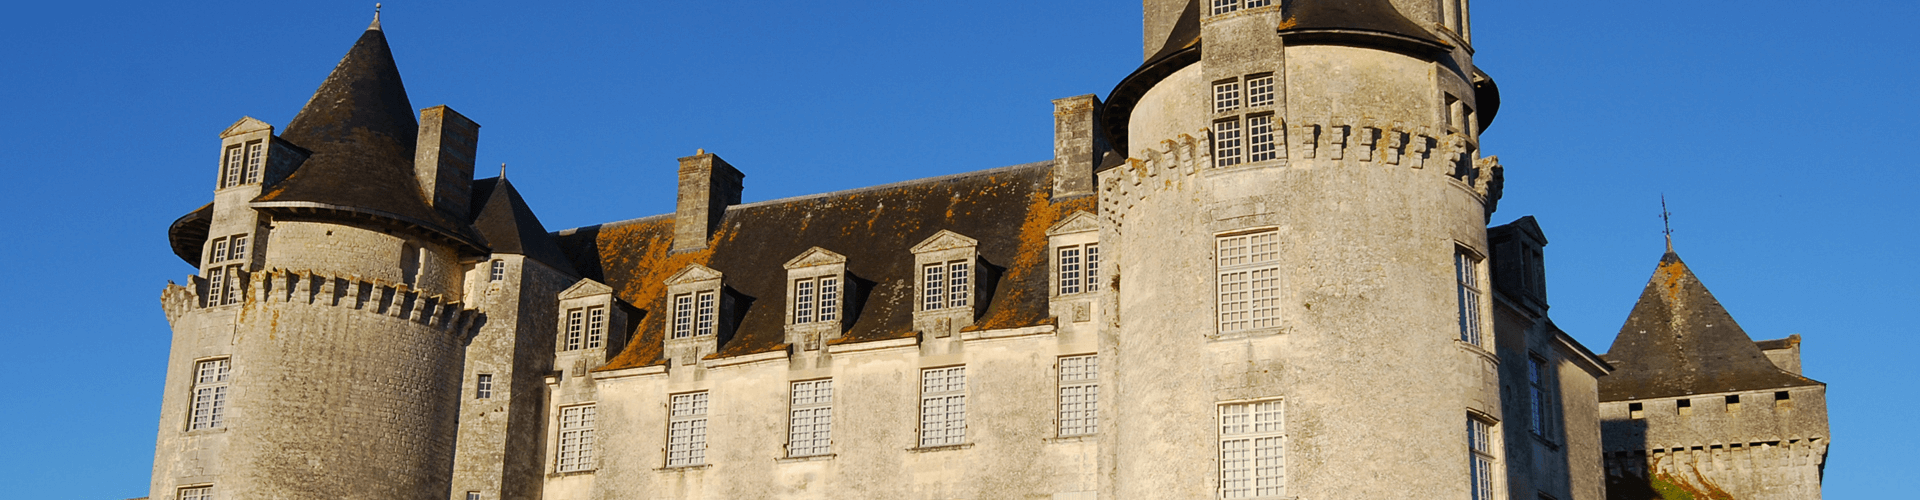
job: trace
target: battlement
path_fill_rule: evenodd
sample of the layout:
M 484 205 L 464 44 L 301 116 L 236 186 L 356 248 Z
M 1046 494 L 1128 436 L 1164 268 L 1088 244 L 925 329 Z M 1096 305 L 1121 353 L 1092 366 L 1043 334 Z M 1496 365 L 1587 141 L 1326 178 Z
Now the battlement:
M 294 303 L 349 308 L 415 322 L 461 336 L 470 334 L 478 327 L 481 314 L 478 310 L 462 308 L 460 303 L 448 301 L 438 295 L 428 295 L 411 289 L 408 285 L 377 280 L 365 280 L 355 277 L 335 277 L 276 268 L 271 270 L 252 273 L 247 300 L 263 303 Z
M 1227 170 L 1253 168 L 1309 168 L 1354 162 L 1435 172 L 1454 178 L 1488 201 L 1490 214 L 1501 193 L 1504 173 L 1497 156 L 1475 158 L 1476 145 L 1460 133 L 1437 134 L 1419 127 L 1408 127 L 1400 123 L 1352 123 L 1341 120 L 1329 120 L 1325 123 L 1273 124 L 1273 143 L 1282 146 L 1275 151 L 1276 159 L 1226 166 L 1214 166 L 1211 130 L 1203 129 L 1160 142 L 1159 147 L 1140 148 L 1138 155 L 1113 168 L 1100 181 L 1101 208 L 1105 215 L 1115 215 L 1150 196 L 1153 191 L 1182 189 L 1190 184 L 1189 177 L 1210 170 Z

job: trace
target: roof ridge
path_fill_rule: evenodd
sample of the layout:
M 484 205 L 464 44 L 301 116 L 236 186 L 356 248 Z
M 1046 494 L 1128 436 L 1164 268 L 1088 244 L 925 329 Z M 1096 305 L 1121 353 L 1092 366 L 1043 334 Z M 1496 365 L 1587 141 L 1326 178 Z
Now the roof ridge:
M 1033 168 L 1052 164 L 1053 160 L 1038 161 L 933 177 L 913 179 L 886 184 L 813 194 L 801 195 L 734 205 L 728 207 L 729 209 L 742 208 L 752 208 L 826 198 L 847 196 L 925 184 L 944 182 Z M 635 218 L 576 227 L 559 230 L 553 233 L 564 235 L 589 227 L 609 227 L 648 222 L 663 218 L 672 218 L 675 213 L 669 212 Z

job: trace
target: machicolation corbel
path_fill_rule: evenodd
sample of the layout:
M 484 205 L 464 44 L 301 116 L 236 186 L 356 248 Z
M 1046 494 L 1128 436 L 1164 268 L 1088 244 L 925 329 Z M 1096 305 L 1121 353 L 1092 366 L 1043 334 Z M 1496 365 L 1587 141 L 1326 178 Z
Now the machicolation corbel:
M 1347 144 L 1348 136 L 1350 129 L 1350 125 L 1329 125 L 1327 130 L 1328 134 L 1328 147 L 1329 158 L 1333 160 L 1340 160 L 1344 159 L 1344 154 Z
M 1373 153 L 1380 131 L 1377 127 L 1365 126 L 1359 128 L 1357 136 L 1357 151 L 1358 159 L 1362 161 L 1375 161 Z
M 1319 133 L 1319 125 L 1308 124 L 1296 126 L 1299 147 L 1301 148 L 1301 157 L 1307 159 L 1316 158 Z

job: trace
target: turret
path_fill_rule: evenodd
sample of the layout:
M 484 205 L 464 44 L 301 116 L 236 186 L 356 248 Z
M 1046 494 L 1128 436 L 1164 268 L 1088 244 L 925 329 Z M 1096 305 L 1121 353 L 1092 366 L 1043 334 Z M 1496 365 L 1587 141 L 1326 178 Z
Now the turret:
M 162 295 L 175 334 L 157 443 L 151 498 L 445 498 L 449 488 L 464 349 L 482 318 L 462 305 L 465 265 L 490 251 L 467 218 L 475 124 L 442 106 L 427 110 L 428 127 L 417 122 L 385 38 L 376 19 L 278 138 L 270 125 L 248 118 L 223 131 L 214 203 L 177 220 L 169 234 L 178 254 L 203 268 L 195 287 L 170 286 Z
M 1104 162 L 1097 174 L 1104 265 L 1115 267 L 1100 355 L 1103 387 L 1101 442 L 1102 497 L 1490 498 L 1500 487 L 1500 387 L 1487 282 L 1487 218 L 1498 195 L 1498 165 L 1477 158 L 1479 132 L 1488 113 L 1471 111 L 1482 101 L 1468 43 L 1430 2 L 1410 0 L 1146 0 L 1146 62 L 1111 91 L 1098 119 L 1122 161 Z

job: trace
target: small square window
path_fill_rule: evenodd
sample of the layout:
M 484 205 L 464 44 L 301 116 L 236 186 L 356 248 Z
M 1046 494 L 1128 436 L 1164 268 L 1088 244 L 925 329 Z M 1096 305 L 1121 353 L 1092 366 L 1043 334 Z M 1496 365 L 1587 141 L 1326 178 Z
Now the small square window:
M 1249 76 L 1246 81 L 1246 106 L 1251 107 L 1267 106 L 1274 103 L 1275 97 L 1275 80 L 1272 74 Z
M 492 397 L 493 389 L 493 376 L 490 374 L 478 374 L 476 378 L 475 399 L 488 399 Z
M 1236 81 L 1217 82 L 1213 86 L 1214 103 L 1213 112 L 1218 113 L 1229 112 L 1240 108 L 1241 102 L 1240 83 Z

